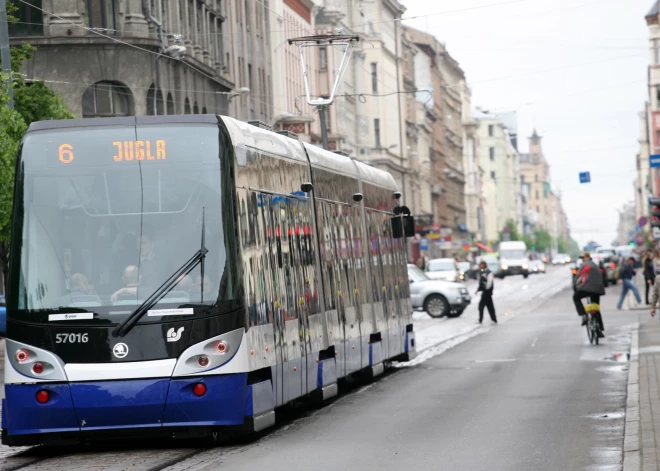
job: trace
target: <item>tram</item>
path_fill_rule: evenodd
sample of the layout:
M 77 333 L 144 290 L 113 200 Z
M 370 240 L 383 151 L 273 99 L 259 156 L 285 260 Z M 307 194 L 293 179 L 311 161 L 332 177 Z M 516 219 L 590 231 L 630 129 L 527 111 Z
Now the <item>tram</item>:
M 261 127 L 214 114 L 51 121 L 32 123 L 24 138 L 17 159 L 11 250 L 5 366 L 5 397 L 2 401 L 2 443 L 11 446 L 68 443 L 113 436 L 215 437 L 224 430 L 260 431 L 274 424 L 277 408 L 303 396 L 325 401 L 338 393 L 337 380 L 357 373 L 378 376 L 388 361 L 412 359 L 415 349 L 405 244 L 415 226 L 389 173 Z

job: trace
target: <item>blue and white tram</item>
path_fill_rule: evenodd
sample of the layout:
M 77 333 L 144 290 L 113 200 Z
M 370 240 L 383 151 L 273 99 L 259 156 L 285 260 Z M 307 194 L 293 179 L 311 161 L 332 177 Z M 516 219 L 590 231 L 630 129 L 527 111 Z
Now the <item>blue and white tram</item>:
M 16 169 L 5 367 L 5 398 L 2 402 L 2 443 L 9 445 L 50 444 L 117 435 L 213 436 L 223 425 L 257 431 L 274 424 L 276 407 L 310 394 L 324 400 L 337 394 L 337 379 L 359 372 L 379 375 L 387 359 L 409 360 L 415 353 L 403 226 L 409 229 L 413 218 L 400 216 L 399 194 L 391 174 L 262 128 L 213 114 L 40 122 L 31 125 L 22 142 Z

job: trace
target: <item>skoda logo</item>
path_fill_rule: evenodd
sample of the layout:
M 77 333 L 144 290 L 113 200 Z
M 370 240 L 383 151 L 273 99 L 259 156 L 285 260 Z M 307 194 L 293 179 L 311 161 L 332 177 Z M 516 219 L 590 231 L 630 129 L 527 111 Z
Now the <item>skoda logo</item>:
M 113 348 L 113 352 L 114 356 L 121 359 L 122 358 L 126 357 L 129 351 L 129 350 L 128 346 L 124 343 L 116 343 Z

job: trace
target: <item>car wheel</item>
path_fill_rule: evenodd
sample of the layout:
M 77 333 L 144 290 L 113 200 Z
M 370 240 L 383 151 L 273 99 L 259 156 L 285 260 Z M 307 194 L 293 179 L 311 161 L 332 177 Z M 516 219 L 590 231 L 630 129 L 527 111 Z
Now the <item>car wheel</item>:
M 523 274 L 523 278 L 526 278 L 524 279 L 528 278 L 529 275 L 527 274 Z
M 447 315 L 449 311 L 449 305 L 447 300 L 444 296 L 437 294 L 433 294 L 428 297 L 425 301 L 424 305 L 424 309 L 430 317 L 435 318 L 439 318 L 443 317 Z

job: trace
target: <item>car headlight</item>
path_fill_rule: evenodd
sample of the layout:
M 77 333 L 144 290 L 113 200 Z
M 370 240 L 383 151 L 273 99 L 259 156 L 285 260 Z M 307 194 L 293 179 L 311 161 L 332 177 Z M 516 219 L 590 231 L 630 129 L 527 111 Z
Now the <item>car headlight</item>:
M 460 288 L 459 291 L 461 294 L 467 295 L 468 293 L 468 292 L 467 288 Z
M 528 269 L 528 265 L 527 264 L 523 264 L 522 267 L 524 269 Z
M 506 265 L 501 265 L 501 268 L 504 270 L 508 269 L 508 266 Z

